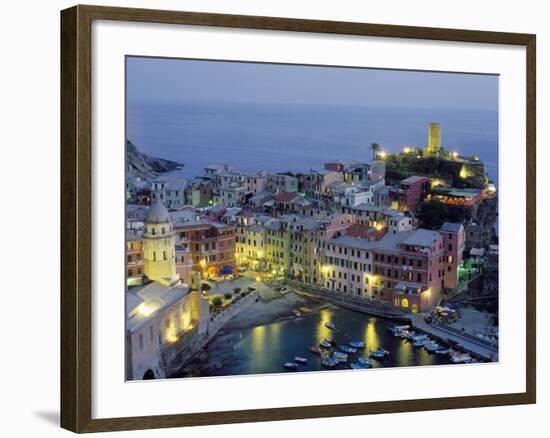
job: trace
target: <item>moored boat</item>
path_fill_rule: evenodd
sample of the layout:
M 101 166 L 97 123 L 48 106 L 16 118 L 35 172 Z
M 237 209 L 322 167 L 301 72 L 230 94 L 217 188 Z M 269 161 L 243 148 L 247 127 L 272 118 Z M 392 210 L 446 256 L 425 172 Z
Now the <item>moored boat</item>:
M 333 359 L 339 363 L 342 362 L 346 363 L 348 359 L 348 355 L 344 353 L 336 351 L 335 351 L 332 356 L 333 356 Z
M 365 365 L 358 362 L 357 362 L 350 364 L 351 369 L 366 369 L 371 368 L 367 365 Z
M 295 362 L 297 363 L 306 364 L 307 362 L 307 358 L 302 357 L 300 356 L 296 356 L 294 359 Z
M 317 346 L 311 346 L 309 350 L 313 353 L 316 354 L 321 354 L 321 349 Z
M 350 346 L 354 348 L 359 349 L 365 348 L 365 342 L 361 341 L 353 341 L 349 343 Z
M 351 353 L 352 354 L 357 353 L 357 349 L 349 346 L 343 345 L 339 347 L 343 352 L 347 353 Z
M 324 367 L 330 368 L 334 368 L 337 364 L 337 363 L 332 357 L 328 356 L 327 356 L 321 362 Z
M 325 326 L 330 329 L 333 330 L 335 330 L 335 325 L 331 322 L 325 322 Z
M 296 309 L 293 309 L 293 312 L 295 316 L 299 317 L 303 314 L 299 311 L 301 310 Z
M 358 359 L 357 357 L 357 362 L 361 364 L 362 365 L 369 367 L 372 367 L 373 363 L 372 362 L 369 358 L 359 357 Z
M 284 368 L 288 370 L 294 371 L 297 370 L 298 366 L 298 364 L 294 362 L 287 362 L 284 364 Z
M 325 340 L 323 340 L 319 345 L 324 348 L 326 349 L 330 349 L 332 347 L 331 343 L 330 343 Z

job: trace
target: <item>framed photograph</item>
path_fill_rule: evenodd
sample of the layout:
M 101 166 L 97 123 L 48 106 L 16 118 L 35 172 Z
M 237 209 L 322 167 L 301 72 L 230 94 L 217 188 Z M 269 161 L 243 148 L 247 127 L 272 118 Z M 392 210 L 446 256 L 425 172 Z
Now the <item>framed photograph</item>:
M 535 35 L 496 32 L 88 6 L 76 6 L 61 12 L 61 257 L 61 424 L 76 433 L 535 403 L 535 261 Z

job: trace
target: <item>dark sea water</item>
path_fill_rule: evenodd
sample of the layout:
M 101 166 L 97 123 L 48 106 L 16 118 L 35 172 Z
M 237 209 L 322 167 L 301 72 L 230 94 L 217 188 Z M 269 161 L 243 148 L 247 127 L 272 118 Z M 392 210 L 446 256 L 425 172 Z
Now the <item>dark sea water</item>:
M 376 141 L 388 152 L 399 152 L 405 145 L 424 146 L 427 141 L 428 122 L 441 122 L 443 147 L 464 155 L 477 154 L 485 162 L 490 178 L 497 182 L 498 144 L 498 116 L 497 112 L 417 108 L 373 108 L 366 106 L 273 105 L 182 103 L 169 103 L 141 102 L 127 107 L 127 136 L 145 153 L 185 163 L 182 176 L 193 177 L 202 173 L 205 166 L 212 163 L 230 163 L 243 170 L 298 171 L 321 168 L 324 162 L 337 159 L 362 161 L 371 159 L 372 155 L 368 145 Z
M 186 366 L 187 371 L 173 377 L 235 375 L 273 373 L 285 372 L 283 364 L 298 355 L 308 359 L 308 364 L 299 366 L 299 371 L 317 371 L 326 369 L 321 366 L 321 357 L 308 351 L 310 346 L 317 345 L 329 335 L 339 344 L 344 344 L 354 340 L 363 340 L 366 344 L 365 350 L 359 350 L 357 354 L 349 354 L 347 365 L 339 365 L 338 369 L 349 369 L 349 365 L 359 357 L 368 357 L 369 351 L 382 347 L 390 352 L 389 356 L 379 361 L 373 358 L 374 368 L 450 364 L 448 357 L 429 353 L 423 348 L 414 348 L 410 342 L 393 336 L 386 328 L 396 325 L 396 322 L 337 307 L 332 305 L 309 317 L 283 321 L 241 330 L 233 330 L 227 333 L 218 335 L 204 350 L 204 354 Z M 336 326 L 336 330 L 332 331 L 325 326 L 325 321 L 332 321 Z

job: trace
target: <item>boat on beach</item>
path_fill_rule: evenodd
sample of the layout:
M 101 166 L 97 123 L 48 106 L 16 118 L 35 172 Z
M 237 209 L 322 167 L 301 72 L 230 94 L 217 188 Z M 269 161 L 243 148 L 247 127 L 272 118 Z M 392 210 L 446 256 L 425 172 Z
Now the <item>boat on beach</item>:
M 284 364 L 284 368 L 291 371 L 296 371 L 298 367 L 298 364 L 295 362 L 287 362 Z

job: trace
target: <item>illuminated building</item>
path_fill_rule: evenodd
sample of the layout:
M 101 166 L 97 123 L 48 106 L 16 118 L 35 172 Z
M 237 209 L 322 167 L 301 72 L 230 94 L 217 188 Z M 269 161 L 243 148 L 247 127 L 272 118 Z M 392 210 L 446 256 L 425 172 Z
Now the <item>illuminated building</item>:
M 424 156 L 439 156 L 442 150 L 441 145 L 441 129 L 439 123 L 430 123 L 428 130 L 428 145 L 424 149 Z
M 180 284 L 174 287 L 168 287 L 154 282 L 140 288 L 131 289 L 126 292 L 126 343 L 127 347 L 126 376 L 127 380 L 165 378 L 166 373 L 162 366 L 167 362 L 163 358 L 163 352 L 170 346 L 176 346 L 184 353 L 191 351 L 187 347 L 197 340 L 205 337 L 208 331 L 209 311 L 208 300 L 201 297 L 199 292 L 190 292 L 186 286 Z
M 146 276 L 151 280 L 169 286 L 173 285 L 179 282 L 179 278 L 176 272 L 175 253 L 175 235 L 171 219 L 167 209 L 162 203 L 157 202 L 150 207 L 147 214 L 144 231 L 142 235 L 143 242 L 144 270 Z
M 390 200 L 396 203 L 397 208 L 402 211 L 414 211 L 418 205 L 422 201 L 430 186 L 430 179 L 422 176 L 410 176 L 409 178 L 403 179 L 397 187 L 390 187 L 389 194 Z

